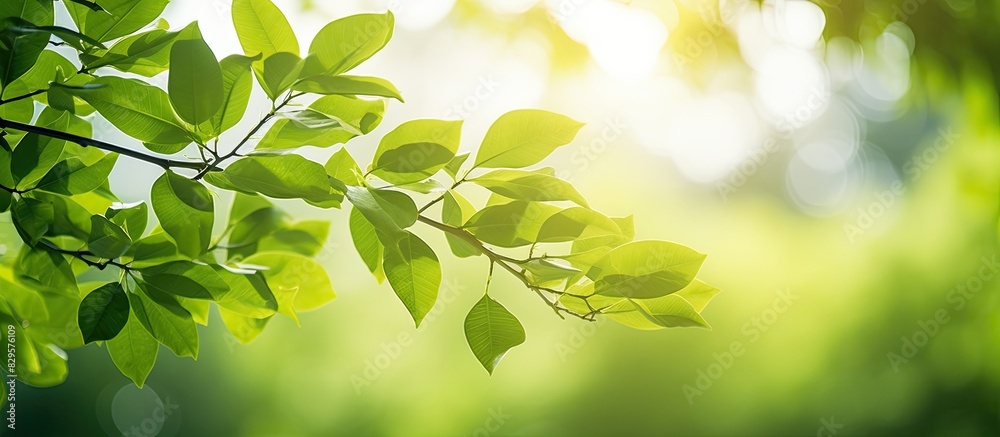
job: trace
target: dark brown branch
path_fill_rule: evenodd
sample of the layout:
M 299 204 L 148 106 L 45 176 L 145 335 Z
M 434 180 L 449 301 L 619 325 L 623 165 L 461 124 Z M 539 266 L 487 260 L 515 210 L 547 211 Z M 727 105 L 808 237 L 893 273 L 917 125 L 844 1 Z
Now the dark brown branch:
M 72 142 L 84 147 L 94 147 L 126 156 L 156 165 L 165 169 L 176 168 L 192 169 L 202 171 L 207 169 L 206 163 L 201 162 L 173 160 L 151 155 L 138 151 L 101 141 L 47 128 L 8 120 L 0 119 L 0 128 L 9 128 L 34 133 L 48 137 Z

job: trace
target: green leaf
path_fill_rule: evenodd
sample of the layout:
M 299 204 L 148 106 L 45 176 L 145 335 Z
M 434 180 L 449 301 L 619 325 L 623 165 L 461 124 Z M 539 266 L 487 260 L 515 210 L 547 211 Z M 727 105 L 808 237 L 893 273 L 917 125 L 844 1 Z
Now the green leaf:
M 90 218 L 92 213 L 72 198 L 65 196 L 38 191 L 33 191 L 32 195 L 35 199 L 51 205 L 53 209 L 53 219 L 46 235 L 53 236 L 71 236 L 79 240 L 81 245 L 89 239 L 91 228 Z
M 303 62 L 296 53 L 282 52 L 278 52 L 265 57 L 261 71 L 257 72 L 257 76 L 258 80 L 268 97 L 273 101 L 277 100 L 280 95 L 289 89 L 298 77 L 303 67 Z
M 133 312 L 136 318 L 149 334 L 179 357 L 189 356 L 197 359 L 199 344 L 197 328 L 189 311 L 182 307 L 174 297 L 155 290 L 149 290 L 143 282 L 137 282 L 138 286 L 136 292 L 127 294 Z
M 106 210 L 105 215 L 113 223 L 121 227 L 133 240 L 137 240 L 144 234 L 148 221 L 148 206 L 143 202 L 138 202 L 130 205 L 118 203 L 114 204 Z
M 51 204 L 31 198 L 23 198 L 13 203 L 11 219 L 14 225 L 24 241 L 33 247 L 42 236 L 48 232 L 54 219 L 54 210 Z
M 53 24 L 54 18 L 54 13 L 52 1 L 46 0 L 4 0 L 0 5 L 0 19 L 4 19 L 10 17 L 17 17 L 28 21 L 38 25 L 49 25 Z
M 322 74 L 337 75 L 350 70 L 369 58 L 383 48 L 391 38 L 393 32 L 394 20 L 393 14 L 388 11 L 384 14 L 358 14 L 339 19 L 330 23 L 318 32 L 310 45 L 309 54 L 315 57 L 324 70 Z
M 66 6 L 81 32 L 101 42 L 109 41 L 133 33 L 155 20 L 163 11 L 169 0 L 101 0 L 100 4 L 105 11 L 96 11 L 86 6 L 75 3 L 66 3 Z
M 386 247 L 384 256 L 383 267 L 387 279 L 398 297 L 410 313 L 417 327 L 432 308 L 436 300 L 442 277 L 440 264 L 436 255 L 430 247 L 413 233 L 405 232 L 393 247 Z
M 363 173 L 355 160 L 346 149 L 342 148 L 334 153 L 324 166 L 327 174 L 343 182 L 348 185 L 357 186 L 364 186 Z
M 244 116 L 251 95 L 253 82 L 250 65 L 259 58 L 254 58 L 238 55 L 232 55 L 223 59 L 219 64 L 222 72 L 223 84 L 223 103 L 218 111 L 211 119 L 214 134 L 217 136 L 236 125 Z
M 402 236 L 403 230 L 413 225 L 417 221 L 418 212 L 414 201 L 407 195 L 397 191 L 364 187 L 347 186 L 347 198 L 374 227 L 381 240 L 386 244 Z
M 517 247 L 535 243 L 538 239 L 539 231 L 544 223 L 552 216 L 561 211 L 558 207 L 538 202 L 514 201 L 504 204 L 494 205 L 485 207 L 470 218 L 463 228 L 470 232 L 483 242 L 502 247 Z
M 444 170 L 453 180 L 457 180 L 459 175 L 457 175 L 465 161 L 470 157 L 470 153 L 467 152 L 456 155 L 449 163 L 445 165 Z
M 349 224 L 352 240 L 357 251 L 368 269 L 375 277 L 378 283 L 382 283 L 385 278 L 385 274 L 382 268 L 382 261 L 384 248 L 378 237 L 375 227 L 369 222 L 358 208 L 352 208 L 350 215 Z
M 588 274 L 595 282 L 596 294 L 637 298 L 654 298 L 670 294 L 682 289 L 693 281 L 706 256 L 679 244 L 660 241 L 639 241 L 622 245 L 607 253 Z
M 86 51 L 95 48 L 106 49 L 101 42 L 73 30 L 58 26 L 39 26 L 34 24 L 29 21 L 18 18 L 11 18 L 4 20 L 6 27 L 5 32 L 12 32 L 18 34 L 26 35 L 34 33 L 39 33 L 53 36 L 60 39 L 66 44 L 80 51 Z
M 609 238 L 615 240 L 623 238 L 620 227 L 613 220 L 599 213 L 584 207 L 574 207 L 560 211 L 548 218 L 540 229 L 535 240 L 539 242 L 560 242 L 591 238 Z
M 94 107 L 97 111 L 122 132 L 145 143 L 158 144 L 186 144 L 191 142 L 188 134 L 174 114 L 167 94 L 161 89 L 138 80 L 104 76 L 96 79 L 92 83 L 101 87 L 71 91 Z
M 177 246 L 166 233 L 158 232 L 135 241 L 125 256 L 133 260 L 131 263 L 132 268 L 139 269 L 158 265 L 172 261 L 182 260 L 183 256 L 179 252 Z
M 226 168 L 224 174 L 234 186 L 243 191 L 255 192 L 268 197 L 283 199 L 300 198 L 315 205 L 326 207 L 338 206 L 342 200 L 344 191 L 342 183 L 329 177 L 322 166 L 298 155 L 261 155 L 246 157 L 234 162 Z
M 449 190 L 444 195 L 442 205 L 442 223 L 455 227 L 460 227 L 465 224 L 465 221 L 475 214 L 475 208 L 469 201 L 454 190 Z M 461 258 L 481 255 L 480 250 L 468 242 L 457 236 L 447 232 L 445 236 L 450 247 L 454 255 Z
M 221 307 L 219 311 L 223 321 L 227 328 L 237 340 L 244 344 L 248 344 L 254 340 L 263 330 L 270 318 L 271 317 L 261 318 L 256 318 L 248 317 L 233 311 L 230 311 Z
M 502 115 L 489 129 L 477 154 L 474 167 L 497 168 L 501 167 L 520 168 L 536 164 L 546 157 L 557 148 L 571 142 L 583 124 L 562 115 L 542 110 L 515 110 Z
M 197 125 L 212 118 L 222 106 L 224 98 L 223 93 L 223 78 L 222 71 L 214 53 L 205 41 L 201 38 L 176 41 L 170 51 L 170 71 L 168 85 L 169 98 L 174 109 L 180 118 L 193 125 Z
M 296 253 L 310 257 L 316 256 L 327 241 L 330 225 L 329 221 L 317 220 L 304 220 L 285 226 L 264 237 L 257 244 L 258 251 L 283 251 Z
M 93 165 L 86 165 L 80 159 L 73 157 L 59 162 L 52 167 L 38 183 L 34 188 L 60 194 L 69 195 L 83 194 L 95 190 L 107 180 L 118 158 L 118 153 L 108 153 Z
M 5 190 L 0 190 L 0 213 L 6 212 L 9 208 L 13 199 L 12 192 Z
M 59 140 L 33 133 L 27 133 L 18 144 L 11 155 L 10 171 L 14 181 L 20 188 L 26 189 L 34 186 L 58 161 L 64 150 L 65 141 Z M 48 109 L 39 116 L 35 124 L 44 127 L 61 131 L 68 130 L 71 115 L 67 112 Z
M 281 227 L 287 219 L 287 215 L 278 209 L 271 207 L 257 210 L 247 215 L 236 223 L 232 225 L 232 229 L 229 233 L 227 247 L 233 248 L 255 244 L 263 237 L 275 231 Z
M 390 82 L 382 78 L 363 76 L 339 75 L 341 76 L 314 76 L 299 81 L 292 86 L 292 90 L 324 95 L 371 96 L 393 98 L 401 102 L 404 101 L 399 90 Z
M 497 194 L 513 199 L 532 201 L 571 201 L 583 207 L 589 206 L 586 201 L 570 183 L 551 175 L 552 169 L 544 169 L 535 171 L 507 170 L 496 170 L 470 180 L 472 182 L 484 187 Z
M 130 311 L 126 325 L 117 336 L 106 343 L 110 355 L 117 368 L 140 388 L 143 386 L 154 365 L 158 353 L 159 345 L 155 338 L 144 328 L 133 312 Z
M 509 350 L 525 341 L 525 332 L 517 318 L 498 302 L 485 295 L 480 301 L 475 304 L 466 317 L 464 327 L 467 340 L 470 348 L 478 360 L 491 375 L 496 366 Z
M 5 23 L 0 33 L 0 87 L 5 87 L 10 84 L 30 70 L 45 48 L 48 43 L 49 34 L 43 33 L 31 33 L 25 34 L 13 31 Z M 24 0 L 29 3 L 34 0 Z
M 402 124 L 384 136 L 380 142 L 374 156 L 371 173 L 393 184 L 405 184 L 417 182 L 428 178 L 446 165 L 454 157 L 459 145 L 462 121 L 427 120 L 412 120 Z
M 290 310 L 295 312 L 314 310 L 333 300 L 336 296 L 328 277 L 322 266 L 312 259 L 301 255 L 283 252 L 260 252 L 244 259 L 245 264 L 267 267 L 262 272 L 270 289 L 279 301 L 279 310 L 282 303 L 281 295 L 295 295 Z
M 531 278 L 535 284 L 540 284 L 552 281 L 558 281 L 578 276 L 582 271 L 569 265 L 562 264 L 549 259 L 535 259 L 519 265 L 529 272 Z
M 344 143 L 357 136 L 368 133 L 380 124 L 385 108 L 384 101 L 367 101 L 351 97 L 339 96 L 325 96 L 315 101 L 305 110 L 290 115 L 284 114 L 287 118 L 277 120 L 255 148 L 259 150 L 278 150 L 296 148 L 305 146 L 326 147 L 336 144 Z
M 129 317 L 129 301 L 121 284 L 113 281 L 104 285 L 91 292 L 84 297 L 80 304 L 78 315 L 79 325 L 85 343 L 108 340 L 115 338 L 126 324 Z
M 168 171 L 154 182 L 151 192 L 151 205 L 162 227 L 174 240 L 181 253 L 193 258 L 205 253 L 211 242 L 211 234 L 214 217 L 213 199 L 209 190 L 199 182 L 191 180 L 170 171 Z
M 147 290 L 151 291 L 155 290 L 168 295 L 180 296 L 185 298 L 215 300 L 229 291 L 229 286 L 211 266 L 188 261 L 174 261 L 145 268 L 140 271 Z
M 229 290 L 216 301 L 220 307 L 247 317 L 261 319 L 273 315 L 278 309 L 278 302 L 268 286 L 264 275 L 259 271 L 234 268 L 227 266 L 217 265 L 212 267 L 229 286 Z
M 93 215 L 91 218 L 91 232 L 88 241 L 88 250 L 95 255 L 101 258 L 110 259 L 116 258 L 124 254 L 131 247 L 131 240 L 124 230 L 118 225 L 99 215 Z
M 46 249 L 23 246 L 20 254 L 18 264 L 21 270 L 16 270 L 20 279 L 34 288 L 57 294 L 67 294 L 77 296 L 79 292 L 72 268 L 63 255 Z
M 255 56 L 260 53 L 265 58 L 279 52 L 285 52 L 298 55 L 300 53 L 298 43 L 293 31 L 283 13 L 269 0 L 233 0 L 232 15 L 238 38 L 244 51 L 247 56 Z
M 81 54 L 81 60 L 85 65 L 89 72 L 102 67 L 111 67 L 120 71 L 151 77 L 155 76 L 169 69 L 171 49 L 175 41 L 185 39 L 200 38 L 201 33 L 196 21 L 179 31 L 171 32 L 161 29 L 157 29 L 129 36 L 118 41 L 107 51 L 99 54 L 100 56 Z

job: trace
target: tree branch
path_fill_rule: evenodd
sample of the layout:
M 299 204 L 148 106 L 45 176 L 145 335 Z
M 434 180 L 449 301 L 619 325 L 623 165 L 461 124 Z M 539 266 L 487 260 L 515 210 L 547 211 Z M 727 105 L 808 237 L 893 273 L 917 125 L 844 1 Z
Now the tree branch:
M 485 247 L 483 243 L 465 230 L 444 224 L 424 216 L 420 215 L 418 221 L 458 237 L 472 245 L 478 250 L 489 258 L 491 262 L 497 264 L 517 278 L 528 288 L 536 292 L 555 312 L 561 319 L 563 313 L 588 321 L 593 321 L 600 310 L 593 310 L 585 315 L 559 305 L 558 298 L 551 302 L 542 292 L 546 292 L 558 295 L 570 295 L 587 301 L 587 296 L 579 296 L 553 289 L 532 284 L 523 273 L 508 263 L 518 263 L 518 260 L 499 254 Z
M 276 106 L 257 123 L 232 150 L 224 155 L 219 156 L 213 161 L 205 166 L 192 180 L 198 180 L 205 176 L 210 171 L 217 169 L 218 165 L 238 154 L 240 148 L 246 144 L 262 127 L 276 115 L 278 111 L 288 104 L 294 98 L 304 93 L 297 93 L 295 94 L 290 94 L 283 102 Z
M 165 169 L 174 168 L 183 168 L 204 171 L 208 168 L 206 163 L 201 162 L 172 160 L 155 156 L 109 143 L 47 128 L 8 120 L 0 119 L 0 128 L 9 128 L 37 134 L 61 140 L 72 142 L 84 147 L 94 147 L 126 156 L 156 165 Z

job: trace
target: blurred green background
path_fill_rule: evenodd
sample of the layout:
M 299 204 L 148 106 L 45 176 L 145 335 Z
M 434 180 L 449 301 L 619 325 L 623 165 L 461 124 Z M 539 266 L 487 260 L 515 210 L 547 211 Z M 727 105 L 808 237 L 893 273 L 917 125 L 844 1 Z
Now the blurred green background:
M 330 306 L 301 316 L 302 327 L 279 318 L 250 346 L 239 345 L 217 318 L 201 329 L 202 349 L 198 362 L 162 353 L 143 391 L 119 374 L 105 351 L 95 345 L 70 352 L 70 378 L 58 388 L 18 388 L 18 432 L 33 435 L 412 435 L 416 436 L 697 435 L 907 435 L 1000 436 L 1000 312 L 996 282 L 1000 134 L 998 96 L 1000 10 L 991 3 L 968 0 L 844 1 L 560 0 L 277 0 L 303 40 L 332 19 L 358 12 L 392 9 L 397 15 L 397 32 L 387 48 L 358 72 L 389 78 L 403 91 L 407 104 L 391 103 L 379 131 L 348 146 L 358 156 L 368 156 L 381 134 L 409 118 L 465 118 L 463 149 L 473 150 L 495 117 L 513 108 L 540 107 L 589 123 L 575 141 L 545 162 L 576 184 L 594 207 L 612 216 L 635 214 L 637 237 L 677 241 L 709 255 L 699 277 L 724 290 L 704 312 L 714 329 L 635 330 L 606 321 L 559 320 L 513 279 L 499 274 L 492 290 L 524 323 L 528 342 L 512 350 L 490 378 L 467 349 L 461 325 L 468 310 L 481 295 L 487 267 L 485 260 L 442 256 L 445 288 L 432 314 L 417 330 L 387 285 L 378 286 L 353 250 L 344 215 L 284 202 L 291 211 L 334 221 L 328 248 L 320 256 L 339 295 Z M 217 54 L 239 52 L 226 0 L 173 0 L 165 15 L 174 27 L 197 19 Z M 156 175 L 122 164 L 111 177 L 126 201 L 142 200 Z M 418 229 L 442 254 L 447 252 L 442 235 Z M 106 122 L 95 122 L 96 135 L 122 139 Z M 246 120 L 266 110 L 264 95 L 257 95 Z M 306 148 L 307 156 L 320 160 L 333 151 Z

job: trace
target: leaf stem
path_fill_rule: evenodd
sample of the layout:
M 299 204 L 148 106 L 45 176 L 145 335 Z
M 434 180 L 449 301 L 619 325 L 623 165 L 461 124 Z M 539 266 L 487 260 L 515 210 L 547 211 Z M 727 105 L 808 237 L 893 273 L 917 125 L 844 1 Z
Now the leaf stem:
M 204 171 L 208 168 L 204 162 L 183 161 L 173 160 L 159 157 L 105 142 L 43 127 L 11 121 L 0 118 L 0 128 L 9 128 L 37 134 L 78 144 L 83 147 L 93 147 L 108 151 L 113 152 L 159 166 L 165 169 L 174 168 L 183 168 Z
M 47 89 L 42 89 L 34 91 L 19 96 L 8 99 L 0 99 L 0 105 L 4 105 L 10 103 L 32 97 L 47 91 Z
M 563 314 L 568 314 L 587 321 L 594 321 L 598 311 L 592 311 L 585 315 L 559 305 L 558 298 L 553 301 L 548 299 L 543 292 L 559 295 L 568 295 L 586 300 L 589 296 L 580 296 L 533 284 L 528 280 L 523 271 L 519 271 L 509 263 L 518 264 L 518 260 L 499 254 L 487 248 L 474 236 L 465 230 L 447 225 L 419 214 L 418 221 L 458 237 L 469 243 L 491 260 L 491 272 L 494 264 L 498 265 L 521 281 L 524 286 L 536 292 L 559 317 L 563 319 Z
M 285 106 L 294 98 L 302 95 L 304 93 L 290 94 L 279 104 L 271 109 L 244 137 L 231 151 L 223 155 L 219 156 L 212 162 L 207 164 L 192 180 L 198 180 L 205 176 L 210 171 L 217 169 L 218 165 L 233 157 L 238 155 L 239 149 L 245 145 L 253 136 Z

